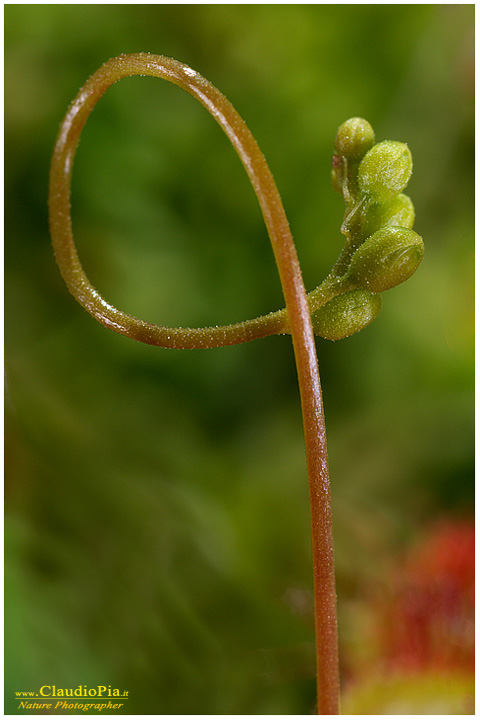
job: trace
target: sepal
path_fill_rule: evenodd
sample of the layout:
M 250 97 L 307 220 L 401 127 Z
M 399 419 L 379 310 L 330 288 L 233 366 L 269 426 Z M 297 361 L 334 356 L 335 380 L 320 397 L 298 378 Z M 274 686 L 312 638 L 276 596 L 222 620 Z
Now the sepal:
M 370 124 L 362 118 L 354 117 L 344 122 L 338 129 L 335 141 L 335 147 L 339 155 L 354 161 L 359 161 L 374 144 L 375 140 L 374 132 Z
M 359 191 L 369 196 L 376 202 L 382 203 L 390 201 L 396 195 L 404 190 L 410 178 L 412 171 L 412 157 L 408 146 L 404 143 L 396 141 L 383 141 L 373 146 L 365 155 L 359 165 L 357 180 Z
M 422 259 L 424 252 L 424 246 L 422 238 L 411 229 L 398 227 L 388 227 L 378 231 L 368 238 L 353 254 L 345 279 L 354 286 L 375 293 L 379 293 L 392 288 L 410 278 L 416 270 Z
M 315 334 L 325 339 L 334 341 L 348 337 L 363 329 L 377 317 L 382 307 L 382 300 L 380 296 L 361 289 L 346 292 L 332 299 L 312 314 L 312 326 Z

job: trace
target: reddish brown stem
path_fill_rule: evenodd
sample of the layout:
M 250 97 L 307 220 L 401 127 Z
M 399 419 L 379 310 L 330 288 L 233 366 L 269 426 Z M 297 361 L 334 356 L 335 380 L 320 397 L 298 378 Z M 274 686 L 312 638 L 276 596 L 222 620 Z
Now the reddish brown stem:
M 324 415 L 316 352 L 307 299 L 295 246 L 279 194 L 268 166 L 256 142 L 245 124 L 233 107 L 217 89 L 188 66 L 166 57 L 140 53 L 120 56 L 107 62 L 88 80 L 71 105 L 61 127 L 53 156 L 50 180 L 50 226 L 57 260 L 64 278 L 71 292 L 94 317 L 111 329 L 139 340 L 169 347 L 210 347 L 216 344 L 201 330 L 192 331 L 195 335 L 184 341 L 172 341 L 172 332 L 178 329 L 158 328 L 131 317 L 114 308 L 101 297 L 88 280 L 79 261 L 74 244 L 70 214 L 70 191 L 73 162 L 81 131 L 93 107 L 109 86 L 122 78 L 133 75 L 149 75 L 162 78 L 182 87 L 206 107 L 228 136 L 245 168 L 259 200 L 272 245 L 282 285 L 295 354 L 303 415 L 311 510 L 314 577 L 318 701 L 318 714 L 337 714 L 339 698 L 338 654 L 331 502 Z M 242 339 L 240 323 L 235 342 L 253 339 L 252 334 Z M 279 332 L 285 331 L 285 325 L 279 325 Z M 163 339 L 157 335 L 163 331 Z

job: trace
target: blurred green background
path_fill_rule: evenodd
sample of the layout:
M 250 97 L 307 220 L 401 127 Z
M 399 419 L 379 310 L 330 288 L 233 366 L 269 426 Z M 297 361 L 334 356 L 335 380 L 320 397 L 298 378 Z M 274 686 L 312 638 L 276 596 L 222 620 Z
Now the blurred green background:
M 50 245 L 47 211 L 49 162 L 59 123 L 79 87 L 107 58 L 124 52 L 149 51 L 174 57 L 192 66 L 225 93 L 251 128 L 275 176 L 296 241 L 307 289 L 313 289 L 330 269 L 341 248 L 342 198 L 330 189 L 330 163 L 336 129 L 348 116 L 361 115 L 371 121 L 378 138 L 409 142 L 415 169 L 408 189 L 417 210 L 415 229 L 425 238 L 426 256 L 410 282 L 386 294 L 380 318 L 360 334 L 338 343 L 317 342 L 326 411 L 334 509 L 342 669 L 345 678 L 354 666 L 361 607 L 399 553 L 434 519 L 473 515 L 473 413 L 474 5 L 6 5 L 5 10 L 5 159 L 6 531 L 6 712 L 18 713 L 12 692 L 47 684 L 66 687 L 109 685 L 131 692 L 126 712 L 145 714 L 309 714 L 315 701 L 309 512 L 301 417 L 292 348 L 288 337 L 274 337 L 242 346 L 206 351 L 168 351 L 141 345 L 102 329 L 70 296 L 58 272 Z M 199 326 L 239 321 L 283 306 L 281 289 L 261 215 L 243 169 L 220 128 L 194 99 L 168 83 L 136 76 L 117 84 L 102 98 L 84 130 L 74 170 L 73 221 L 79 254 L 89 277 L 107 299 L 129 313 L 160 324 Z

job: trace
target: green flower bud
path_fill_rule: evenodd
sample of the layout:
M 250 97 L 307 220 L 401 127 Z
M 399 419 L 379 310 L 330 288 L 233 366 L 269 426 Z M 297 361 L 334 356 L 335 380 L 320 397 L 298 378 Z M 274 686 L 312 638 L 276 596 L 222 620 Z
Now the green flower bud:
M 369 123 L 362 118 L 355 117 L 344 122 L 338 129 L 335 141 L 335 148 L 340 155 L 348 159 L 356 161 L 360 160 L 370 148 L 374 145 L 375 139 L 374 131 Z
M 354 253 L 346 274 L 346 279 L 357 287 L 375 293 L 379 293 L 394 287 L 411 277 L 417 268 L 424 254 L 424 246 L 422 238 L 412 230 L 399 227 L 388 227 L 378 231 L 368 238 Z
M 315 334 L 325 339 L 334 341 L 348 337 L 361 330 L 377 317 L 382 307 L 381 295 L 374 295 L 364 290 L 352 290 L 338 296 L 331 300 L 312 314 L 312 325 Z
M 362 221 L 362 234 L 365 239 L 381 228 L 393 226 L 398 226 L 409 229 L 413 227 L 415 216 L 413 204 L 409 197 L 403 194 L 398 194 L 389 204 L 379 203 L 373 203 L 367 206 Z
M 412 172 L 412 159 L 411 154 L 406 144 L 395 141 L 383 141 L 373 146 L 366 154 L 361 161 L 358 172 L 358 186 L 361 192 L 368 195 L 376 202 L 387 202 L 406 187 Z

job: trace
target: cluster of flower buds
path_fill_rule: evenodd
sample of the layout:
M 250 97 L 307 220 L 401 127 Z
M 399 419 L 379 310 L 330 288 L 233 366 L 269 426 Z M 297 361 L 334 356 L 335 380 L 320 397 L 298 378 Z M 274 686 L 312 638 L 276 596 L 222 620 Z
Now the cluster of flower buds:
M 415 215 L 413 205 L 409 197 L 403 193 L 412 173 L 412 156 L 406 144 L 395 141 L 376 142 L 372 126 L 363 118 L 352 118 L 341 125 L 337 132 L 332 167 L 332 186 L 343 195 L 347 206 L 341 232 L 347 237 L 345 246 L 334 268 L 321 287 L 333 289 L 334 297 L 317 309 L 313 306 L 312 323 L 316 334 L 331 340 L 341 339 L 361 330 L 377 316 L 381 308 L 381 293 L 407 280 L 416 270 L 423 256 L 424 248 L 422 238 L 412 230 Z

